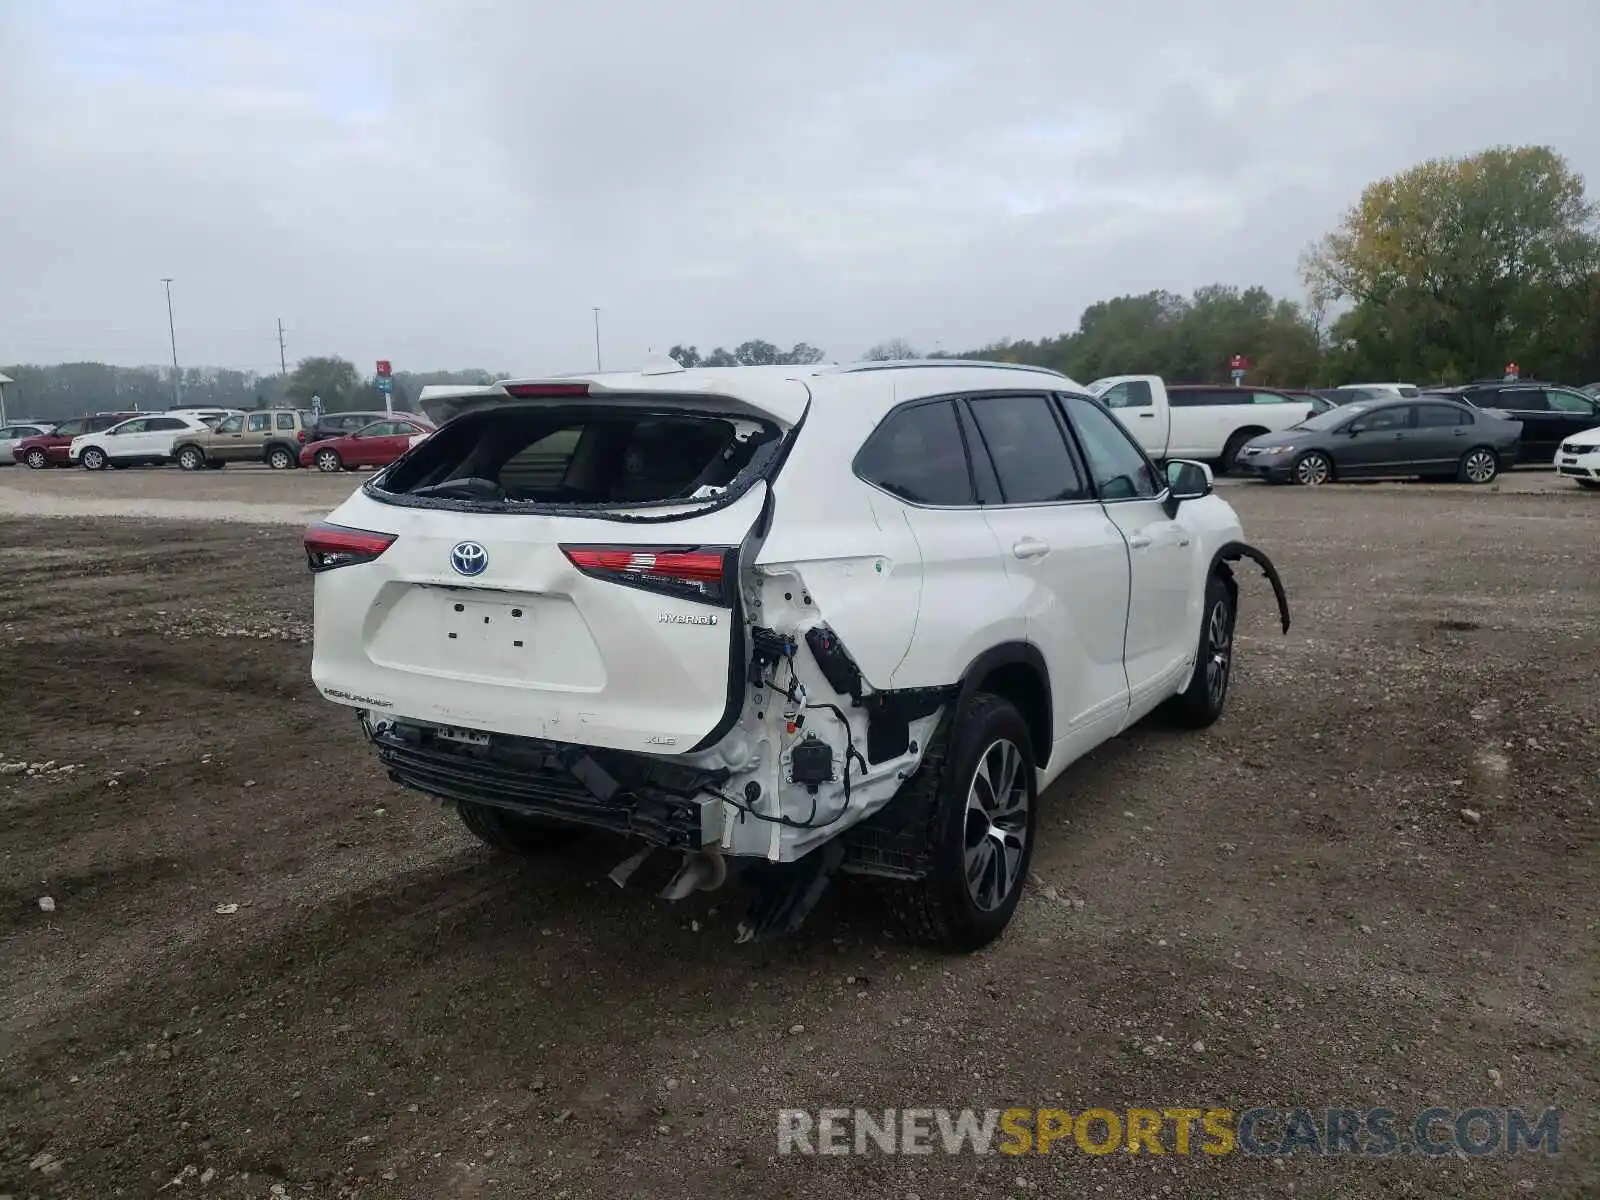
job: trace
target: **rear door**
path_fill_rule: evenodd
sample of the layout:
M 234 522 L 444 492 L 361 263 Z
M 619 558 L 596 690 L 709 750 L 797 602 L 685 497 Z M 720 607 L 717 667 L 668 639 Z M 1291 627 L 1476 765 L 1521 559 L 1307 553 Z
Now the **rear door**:
M 1190 661 L 1198 643 L 1199 595 L 1191 597 L 1192 581 L 1201 577 L 1195 565 L 1199 550 L 1188 529 L 1169 514 L 1161 498 L 1167 488 L 1153 466 L 1120 426 L 1089 401 L 1071 395 L 1060 398 L 1087 465 L 1101 508 L 1118 529 L 1127 547 L 1130 588 L 1123 654 L 1132 708 L 1142 714 L 1156 697 L 1168 695 Z
M 1600 406 L 1595 399 L 1575 390 L 1550 388 L 1545 390 L 1546 402 L 1550 410 L 1553 435 L 1557 444 L 1576 434 L 1595 428 L 1600 421 Z M 1551 455 L 1555 454 L 1555 446 L 1551 445 Z
M 1389 404 L 1371 409 L 1346 427 L 1343 437 L 1333 449 L 1338 475 L 1342 478 L 1373 477 L 1406 473 L 1410 468 L 1411 448 L 1408 440 L 1414 405 Z
M 1055 738 L 1062 750 L 1058 761 L 1049 746 L 1034 749 L 1056 766 L 1074 759 L 1117 732 L 1126 718 L 1129 691 L 1121 647 L 1128 614 L 1128 549 L 1117 527 L 1095 500 L 1085 470 L 1071 446 L 1051 398 L 1041 393 L 968 396 L 964 403 L 974 455 L 991 474 L 997 493 L 987 496 L 982 515 L 998 540 L 1003 568 L 1014 584 L 1016 610 L 1026 613 L 1028 639 L 1040 648 L 1049 667 Z
M 273 414 L 268 411 L 257 411 L 246 414 L 244 431 L 239 443 L 239 456 L 246 460 L 264 459 L 267 442 L 272 434 L 272 424 Z
M 681 754 L 720 735 L 737 719 L 744 696 L 745 644 L 739 574 L 742 548 L 765 509 L 767 477 L 784 432 L 775 422 L 735 415 L 727 396 L 582 394 L 572 400 L 502 402 L 456 419 L 396 468 L 344 502 L 328 520 L 359 531 L 382 552 L 340 558 L 336 531 L 327 558 L 317 559 L 318 534 L 307 535 L 316 575 L 313 679 L 326 697 L 342 703 L 449 726 L 659 754 Z
M 1468 446 L 1471 414 L 1455 405 L 1423 402 L 1415 406 L 1415 426 L 1410 432 L 1413 460 L 1423 473 L 1443 473 L 1454 470 Z

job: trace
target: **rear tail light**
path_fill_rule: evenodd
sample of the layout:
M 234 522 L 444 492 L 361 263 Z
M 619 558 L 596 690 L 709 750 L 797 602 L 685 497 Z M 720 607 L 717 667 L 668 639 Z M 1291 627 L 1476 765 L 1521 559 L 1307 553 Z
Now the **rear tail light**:
M 303 444 L 306 440 L 306 435 L 303 429 L 297 432 L 297 441 Z
M 508 395 L 518 398 L 568 397 L 586 397 L 589 393 L 588 384 L 544 384 L 513 384 L 503 385 Z
M 356 529 L 323 522 L 309 525 L 302 536 L 310 570 L 317 573 L 348 565 L 370 562 L 381 556 L 396 539 L 397 535 Z
M 733 594 L 736 550 L 725 547 L 690 547 L 660 548 L 629 546 L 564 546 L 560 547 L 569 560 L 586 575 L 654 592 L 726 607 L 730 606 Z

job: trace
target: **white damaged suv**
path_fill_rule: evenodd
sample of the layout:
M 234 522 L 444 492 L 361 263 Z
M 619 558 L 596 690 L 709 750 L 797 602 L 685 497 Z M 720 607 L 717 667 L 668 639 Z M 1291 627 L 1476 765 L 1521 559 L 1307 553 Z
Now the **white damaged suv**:
M 1248 556 L 1267 572 L 1287 631 L 1288 605 L 1272 563 L 1244 542 L 1238 518 L 1200 463 L 1172 462 L 1160 474 L 1119 423 L 1074 381 L 1048 370 L 961 361 L 683 370 L 669 360 L 638 372 L 506 382 L 435 401 L 438 432 L 365 484 L 303 539 L 315 583 L 314 683 L 328 700 L 353 707 L 392 780 L 456 804 L 468 828 L 492 846 L 530 854 L 551 850 L 585 829 L 609 830 L 636 843 L 613 877 L 621 884 L 650 852 L 682 856 L 665 896 L 681 897 L 742 874 L 757 889 L 741 937 L 793 929 L 837 870 L 883 877 L 888 908 L 916 941 L 970 951 L 998 936 L 1016 908 L 1035 842 L 1039 793 L 1075 760 L 1162 705 L 1184 724 L 1204 727 L 1222 713 L 1230 677 L 1238 589 L 1228 564 Z

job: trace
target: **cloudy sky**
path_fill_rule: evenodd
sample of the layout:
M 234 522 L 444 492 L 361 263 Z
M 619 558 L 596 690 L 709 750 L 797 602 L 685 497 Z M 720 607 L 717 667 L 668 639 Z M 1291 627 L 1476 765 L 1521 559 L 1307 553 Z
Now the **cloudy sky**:
M 1422 160 L 1508 142 L 1553 144 L 1600 189 L 1600 5 L 1593 0 L 1236 0 L 775 2 L 607 0 L 588 5 L 535 0 L 0 0 L 0 362 L 94 359 L 137 365 L 169 357 L 161 276 L 171 276 L 181 361 L 275 370 L 277 318 L 285 322 L 290 355 L 389 356 L 399 368 L 474 366 L 522 372 L 588 368 L 594 356 L 591 308 L 599 305 L 608 366 L 634 365 L 650 346 L 808 340 L 843 359 L 890 335 L 949 349 L 1073 328 L 1084 305 L 1113 294 L 1232 281 L 1299 296 L 1296 257 L 1374 179 Z

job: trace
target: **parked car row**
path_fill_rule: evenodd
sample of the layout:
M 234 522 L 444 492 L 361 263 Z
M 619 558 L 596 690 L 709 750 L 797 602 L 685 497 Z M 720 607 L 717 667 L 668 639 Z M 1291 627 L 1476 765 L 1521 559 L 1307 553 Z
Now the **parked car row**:
M 278 470 L 309 466 L 327 472 L 389 465 L 433 431 L 433 423 L 421 415 L 374 412 L 336 412 L 317 419 L 303 410 L 284 408 L 251 411 L 180 409 L 159 413 L 118 412 L 91 414 L 51 426 L 39 423 L 0 428 L 0 455 L 34 469 L 78 464 L 89 470 L 175 463 L 185 470 L 220 469 L 232 462 L 259 462 Z

